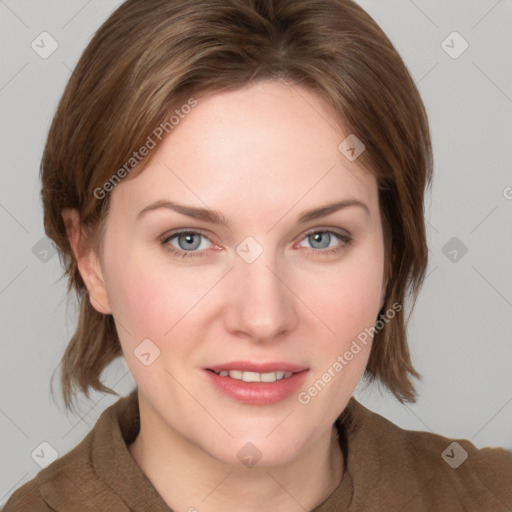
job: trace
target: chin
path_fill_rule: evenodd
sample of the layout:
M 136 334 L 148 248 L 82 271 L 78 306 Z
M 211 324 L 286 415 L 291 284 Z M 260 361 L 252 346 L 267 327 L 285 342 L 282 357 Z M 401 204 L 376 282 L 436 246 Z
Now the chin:
M 296 439 L 290 436 L 277 436 L 271 440 L 259 435 L 252 437 L 247 434 L 215 446 L 204 446 L 203 449 L 211 456 L 232 467 L 247 468 L 275 467 L 287 464 L 297 457 L 300 453 L 302 446 L 300 442 L 301 438 L 300 436 Z

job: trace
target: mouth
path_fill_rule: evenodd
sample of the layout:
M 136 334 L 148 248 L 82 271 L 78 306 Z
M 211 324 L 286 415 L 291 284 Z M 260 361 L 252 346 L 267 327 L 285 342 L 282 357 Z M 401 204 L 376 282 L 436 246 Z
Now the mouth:
M 271 362 L 232 361 L 209 367 L 206 370 L 213 372 L 221 377 L 227 377 L 249 383 L 254 382 L 266 382 L 270 383 L 289 378 L 295 374 L 307 370 L 306 367 L 292 363 L 279 361 Z
M 238 370 L 224 370 L 216 371 L 208 369 L 221 377 L 227 377 L 238 380 L 241 380 L 248 383 L 255 382 L 263 382 L 270 383 L 291 377 L 295 372 L 280 370 L 273 372 L 267 372 L 263 373 Z
M 230 362 L 203 369 L 214 387 L 224 395 L 243 403 L 255 405 L 268 405 L 279 402 L 293 395 L 304 382 L 309 371 L 307 367 L 289 363 L 281 362 L 258 363 L 239 361 Z

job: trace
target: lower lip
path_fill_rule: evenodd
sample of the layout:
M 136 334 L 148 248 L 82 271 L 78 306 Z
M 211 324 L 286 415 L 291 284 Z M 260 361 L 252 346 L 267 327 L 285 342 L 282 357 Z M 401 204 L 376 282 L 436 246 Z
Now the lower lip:
M 255 382 L 250 383 L 240 380 L 227 377 L 222 377 L 210 370 L 203 370 L 214 386 L 223 393 L 229 397 L 246 404 L 257 405 L 270 405 L 284 400 L 296 392 L 305 381 L 308 370 L 296 373 L 289 377 L 271 383 Z

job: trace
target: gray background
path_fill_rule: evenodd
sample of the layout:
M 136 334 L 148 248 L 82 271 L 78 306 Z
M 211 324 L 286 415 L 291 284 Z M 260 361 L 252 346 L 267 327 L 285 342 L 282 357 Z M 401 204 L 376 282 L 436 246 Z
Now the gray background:
M 416 385 L 420 396 L 418 404 L 403 406 L 378 387 L 359 386 L 356 395 L 361 402 L 404 428 L 431 431 L 456 439 L 469 439 L 477 446 L 501 446 L 512 450 L 512 214 L 511 131 L 512 93 L 512 0 L 445 1 L 409 0 L 358 0 L 390 37 L 405 61 L 422 94 L 430 120 L 434 147 L 435 173 L 432 193 L 427 200 L 428 237 L 430 250 L 428 274 L 409 327 L 410 345 L 414 364 L 425 379 Z M 115 0 L 18 0 L 0 0 L 1 44 L 0 100 L 1 104 L 0 133 L 2 144 L 0 207 L 2 262 L 0 269 L 1 358 L 0 419 L 0 507 L 13 490 L 31 478 L 41 469 L 33 452 L 52 454 L 45 441 L 61 456 L 80 442 L 93 426 L 101 412 L 119 398 L 92 392 L 90 401 L 82 396 L 80 417 L 65 413 L 60 393 L 58 371 L 53 379 L 57 405 L 50 396 L 50 379 L 75 328 L 76 306 L 72 300 L 68 306 L 58 257 L 44 239 L 38 175 L 42 150 L 54 109 L 78 57 L 96 29 L 120 2 Z M 118 360 L 105 371 L 103 381 L 123 396 L 135 386 L 123 360 Z M 46 30 L 59 43 L 56 51 L 44 60 L 30 46 Z M 455 59 L 444 50 L 459 53 L 462 41 L 448 36 L 456 30 L 470 47 Z

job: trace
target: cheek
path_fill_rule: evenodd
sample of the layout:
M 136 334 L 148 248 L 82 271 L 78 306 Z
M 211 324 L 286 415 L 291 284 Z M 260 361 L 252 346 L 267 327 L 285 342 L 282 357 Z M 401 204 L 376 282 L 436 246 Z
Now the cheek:
M 155 341 L 162 351 L 170 339 L 186 325 L 190 318 L 200 311 L 197 305 L 212 286 L 204 272 L 191 272 L 191 268 L 183 268 L 163 262 L 161 257 L 143 250 L 134 250 L 132 254 L 124 253 L 126 257 L 111 265 L 108 284 L 110 301 L 113 313 L 118 323 L 127 329 L 118 328 L 121 340 L 128 349 L 134 347 L 147 338 Z
M 315 282 L 321 284 L 315 288 L 316 292 L 311 298 L 311 307 L 334 334 L 324 327 L 324 336 L 317 336 L 317 348 L 311 377 L 296 398 L 300 404 L 309 408 L 309 413 L 313 416 L 321 416 L 332 423 L 348 402 L 363 374 L 370 354 L 372 343 L 372 328 L 375 324 L 380 304 L 383 274 L 383 248 L 376 244 L 368 244 L 368 250 L 360 250 L 326 275 L 320 276 Z M 308 281 L 310 286 L 314 285 L 314 280 L 310 277 Z
M 144 339 L 164 340 L 175 327 L 179 330 L 183 327 L 179 323 L 197 304 L 216 280 L 207 278 L 204 272 L 193 272 L 188 268 L 165 263 L 161 256 L 147 251 L 122 245 L 120 235 L 111 237 L 111 245 L 105 253 L 110 255 L 110 260 L 106 261 L 108 281 L 107 285 L 110 302 L 114 316 L 119 326 L 118 331 L 123 345 L 132 350 Z M 367 238 L 364 244 L 354 248 L 337 264 L 318 265 L 313 272 L 311 265 L 306 268 L 295 268 L 290 276 L 293 287 L 305 305 L 297 304 L 298 309 L 306 307 L 302 314 L 298 311 L 304 321 L 313 312 L 312 322 L 320 322 L 320 328 L 325 334 L 322 339 L 334 341 L 333 345 L 340 349 L 367 327 L 374 325 L 379 307 L 383 273 L 383 247 L 377 236 Z
M 383 248 L 378 245 L 369 246 L 365 251 L 356 251 L 339 265 L 316 275 L 305 276 L 306 287 L 304 293 L 308 298 L 307 304 L 330 329 L 337 334 L 333 335 L 325 327 L 326 340 L 332 339 L 339 350 L 365 329 L 375 324 L 380 306 L 383 276 Z
M 170 279 L 169 270 L 158 264 L 148 262 L 148 255 L 144 258 L 135 253 L 131 254 L 124 252 L 124 257 L 118 259 L 114 257 L 109 266 L 108 283 L 107 287 L 113 314 L 119 325 L 118 331 L 121 337 L 132 345 L 136 345 L 146 338 L 158 340 L 170 329 L 177 320 L 186 300 L 182 293 L 183 289 L 175 279 Z
M 169 340 L 176 336 L 182 326 L 180 322 L 190 308 L 186 291 L 191 288 L 184 285 L 173 275 L 171 281 L 169 268 L 147 263 L 136 258 L 132 259 L 125 258 L 123 262 L 115 266 L 110 276 L 109 285 L 112 297 L 111 301 L 112 311 L 116 320 L 117 330 L 126 362 L 137 384 L 143 388 L 153 386 L 153 394 L 168 392 L 162 388 L 168 378 L 161 368 L 171 368 L 169 346 Z M 173 343 L 171 363 L 174 359 L 183 360 L 192 348 L 189 344 Z M 146 353 L 150 353 L 149 359 L 155 359 L 146 366 L 141 358 Z M 150 339 L 151 343 L 144 341 Z

